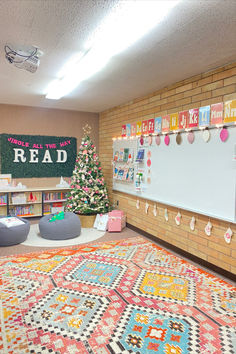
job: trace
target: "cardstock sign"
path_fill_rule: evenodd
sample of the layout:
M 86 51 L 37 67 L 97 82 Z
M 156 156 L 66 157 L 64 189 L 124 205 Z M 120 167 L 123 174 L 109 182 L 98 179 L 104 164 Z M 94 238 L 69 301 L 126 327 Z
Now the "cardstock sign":
M 136 125 L 137 124 L 133 123 L 131 125 L 131 136 L 136 136 Z
M 148 122 L 148 132 L 149 134 L 153 134 L 154 132 L 154 119 L 149 119 Z
M 131 124 L 126 124 L 126 136 L 129 137 L 131 136 Z
M 138 123 L 137 121 L 136 128 L 136 135 L 139 136 L 141 135 L 142 131 L 142 123 L 140 120 Z
M 168 115 L 164 116 L 162 118 L 162 132 L 169 132 L 170 124 L 170 116 Z
M 77 143 L 76 138 L 70 137 L 35 136 L 31 135 L 0 134 L 1 163 L 1 173 L 11 173 L 13 178 L 44 177 L 56 177 L 60 176 L 69 177 L 72 175 L 74 169 L 77 150 Z
M 170 129 L 171 131 L 179 129 L 178 128 L 178 113 L 172 113 L 174 114 L 170 114 Z
M 204 127 L 209 126 L 210 122 L 210 106 L 208 105 L 209 106 L 200 107 L 199 112 L 199 127 Z
M 126 137 L 126 125 L 122 125 L 122 135 L 121 133 L 122 137 Z
M 223 121 L 223 102 L 219 103 L 213 104 L 211 106 L 211 123 L 212 125 L 221 124 Z
M 199 115 L 199 109 L 197 108 L 195 109 L 190 109 L 189 112 L 189 117 L 188 128 L 198 127 Z
M 231 100 L 233 101 L 229 101 L 225 102 L 224 117 L 224 122 L 226 123 L 228 122 L 232 122 L 236 121 L 236 100 Z
M 181 111 L 183 112 L 179 112 L 179 129 L 186 129 L 188 124 L 189 118 L 189 111 Z
M 147 135 L 148 133 L 148 121 L 146 120 L 144 121 L 142 121 L 142 135 Z
M 162 117 L 156 117 L 155 120 L 154 133 L 157 134 L 161 133 L 162 123 Z

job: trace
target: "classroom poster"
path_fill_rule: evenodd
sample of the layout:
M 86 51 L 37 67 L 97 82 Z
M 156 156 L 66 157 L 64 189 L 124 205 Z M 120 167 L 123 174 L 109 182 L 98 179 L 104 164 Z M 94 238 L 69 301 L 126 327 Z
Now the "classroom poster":
M 211 107 L 211 125 L 221 124 L 223 121 L 223 102 L 219 102 L 221 103 L 212 104 Z
M 188 128 L 198 127 L 199 119 L 199 109 L 197 108 L 193 108 L 195 109 L 190 109 L 189 111 L 189 115 Z
M 233 100 L 225 102 L 224 107 L 224 121 L 225 123 L 232 122 L 236 121 L 236 100 Z
M 189 111 L 182 111 L 180 112 L 179 113 L 179 129 L 186 129 L 188 127 L 189 115 Z
M 148 134 L 153 134 L 154 132 L 154 119 L 149 119 L 148 122 Z
M 210 105 L 206 106 L 200 107 L 199 112 L 199 127 L 205 127 L 209 126 L 210 122 Z
M 178 118 L 179 114 L 177 113 L 174 113 L 170 114 L 170 130 L 173 131 L 178 129 Z
M 162 119 L 162 132 L 169 132 L 170 124 L 170 115 L 165 115 L 167 116 L 163 116 Z
M 73 137 L 42 136 L 38 135 L 27 135 L 5 134 L 0 134 L 1 168 L 1 173 L 4 174 L 11 172 L 13 178 L 53 177 L 71 177 L 74 169 L 77 150 L 77 139 Z
M 162 125 L 162 117 L 157 117 L 155 118 L 154 129 L 154 133 L 157 134 L 161 133 Z

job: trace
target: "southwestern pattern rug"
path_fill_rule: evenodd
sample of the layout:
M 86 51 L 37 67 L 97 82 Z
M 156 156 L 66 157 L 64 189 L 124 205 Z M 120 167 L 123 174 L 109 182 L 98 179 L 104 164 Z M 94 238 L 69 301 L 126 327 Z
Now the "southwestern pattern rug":
M 103 244 L 83 245 L 65 249 L 59 249 L 1 258 L 0 265 L 1 309 L 0 316 L 1 322 L 0 333 L 0 353 L 22 354 L 27 353 L 64 353 L 68 354 L 87 353 L 106 354 L 147 353 L 151 354 L 160 353 L 170 354 L 199 353 L 205 354 L 212 353 L 236 353 L 236 288 L 214 276 L 169 253 L 156 245 L 140 237 L 108 242 Z

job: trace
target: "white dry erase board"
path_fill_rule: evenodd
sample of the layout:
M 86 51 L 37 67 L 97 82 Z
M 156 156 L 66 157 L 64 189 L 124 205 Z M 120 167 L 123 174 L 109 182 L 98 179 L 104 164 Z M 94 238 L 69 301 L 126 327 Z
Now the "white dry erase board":
M 188 133 L 185 132 L 181 133 L 182 142 L 179 146 L 176 142 L 176 134 L 169 134 L 170 142 L 167 147 L 164 142 L 165 135 L 160 136 L 161 142 L 159 146 L 155 142 L 154 136 L 150 147 L 147 142 L 141 147 L 139 140 L 116 140 L 113 144 L 113 154 L 121 149 L 129 147 L 135 149 L 135 158 L 139 148 L 144 148 L 145 152 L 144 161 L 140 163 L 133 162 L 134 170 L 134 181 L 131 183 L 113 178 L 113 189 L 119 191 L 134 195 L 138 197 L 162 203 L 168 205 L 228 221 L 232 222 L 236 222 L 236 162 L 234 156 L 235 152 L 236 134 L 236 126 L 227 127 L 229 134 L 228 138 L 224 143 L 220 139 L 220 129 L 210 129 L 210 140 L 206 143 L 203 138 L 203 132 L 199 130 L 194 131 L 194 142 L 190 144 L 187 138 Z M 139 191 L 136 190 L 135 177 L 137 171 L 143 171 L 143 182 Z M 114 162 L 114 166 L 121 166 L 127 164 L 124 162 Z M 148 156 L 150 156 L 151 166 L 147 165 Z

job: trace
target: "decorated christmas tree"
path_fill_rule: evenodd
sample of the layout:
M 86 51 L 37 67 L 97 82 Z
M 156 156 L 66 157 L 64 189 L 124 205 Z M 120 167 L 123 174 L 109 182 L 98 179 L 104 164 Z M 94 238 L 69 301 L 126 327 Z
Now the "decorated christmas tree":
M 109 212 L 109 206 L 108 195 L 98 156 L 96 152 L 96 148 L 88 135 L 91 129 L 87 124 L 84 129 L 85 135 L 82 140 L 79 153 L 77 155 L 75 167 L 71 180 L 71 190 L 68 197 L 66 205 L 66 210 L 69 211 L 84 215 L 88 215 Z

